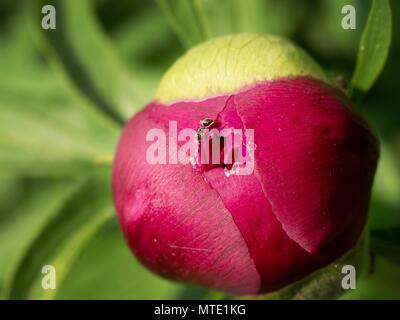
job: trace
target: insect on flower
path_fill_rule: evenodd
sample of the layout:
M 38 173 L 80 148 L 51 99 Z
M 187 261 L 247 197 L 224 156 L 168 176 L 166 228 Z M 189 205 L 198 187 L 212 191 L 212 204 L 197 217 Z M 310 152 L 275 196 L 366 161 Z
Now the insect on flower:
M 200 127 L 197 131 L 197 137 L 199 141 L 202 140 L 205 135 L 205 129 L 208 129 L 212 127 L 215 123 L 215 121 L 209 118 L 205 118 L 201 120 L 200 121 Z

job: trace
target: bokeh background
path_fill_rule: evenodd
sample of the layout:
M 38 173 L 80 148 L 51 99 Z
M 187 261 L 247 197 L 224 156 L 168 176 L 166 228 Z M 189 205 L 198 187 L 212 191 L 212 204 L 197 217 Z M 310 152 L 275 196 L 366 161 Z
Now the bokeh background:
M 164 71 L 190 46 L 211 36 L 243 31 L 266 32 L 286 36 L 306 49 L 333 78 L 350 79 L 354 70 L 360 38 L 367 17 L 371 2 L 366 0 L 278 0 L 194 0 L 174 6 L 172 11 L 187 28 L 180 28 L 167 5 L 170 1 L 118 0 L 67 0 L 63 1 L 17 0 L 0 0 L 0 297 L 4 299 L 157 299 L 222 298 L 220 294 L 162 279 L 149 273 L 132 256 L 122 238 L 115 216 L 110 190 L 110 177 L 112 158 L 120 130 L 124 122 L 150 100 Z M 358 281 L 356 290 L 346 293 L 343 298 L 400 299 L 400 265 L 400 93 L 399 0 L 391 2 L 393 21 L 393 40 L 386 66 L 375 85 L 359 104 L 359 109 L 368 119 L 381 138 L 381 157 L 372 196 L 369 221 L 374 267 L 370 273 Z M 57 30 L 42 30 L 41 25 L 41 6 L 52 3 L 57 9 Z M 41 267 L 47 264 L 55 265 L 57 272 L 57 290 L 43 290 L 41 286 Z M 354 4 L 357 14 L 357 30 L 341 29 L 342 7 L 346 4 Z M 192 15 L 199 7 L 205 16 Z

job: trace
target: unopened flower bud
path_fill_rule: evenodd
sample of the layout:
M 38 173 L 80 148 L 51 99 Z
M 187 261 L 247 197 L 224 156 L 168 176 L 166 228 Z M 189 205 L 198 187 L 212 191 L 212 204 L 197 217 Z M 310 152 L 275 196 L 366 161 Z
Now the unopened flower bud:
M 257 34 L 240 34 L 213 39 L 190 50 L 171 67 L 162 79 L 155 99 L 127 123 L 121 136 L 113 169 L 113 188 L 115 203 L 124 235 L 135 256 L 152 271 L 165 277 L 239 295 L 273 292 L 303 278 L 341 257 L 355 246 L 365 225 L 371 188 L 378 156 L 378 142 L 361 116 L 354 111 L 348 99 L 341 90 L 331 85 L 318 65 L 301 49 L 281 38 Z M 225 129 L 235 129 L 244 132 L 231 135 L 240 144 L 230 148 L 209 148 L 219 163 L 202 164 L 197 153 L 186 163 L 170 163 L 171 154 L 190 143 L 188 150 L 199 151 L 199 141 L 206 140 L 211 146 L 215 139 L 228 139 L 221 132 Z M 156 156 L 165 158 L 167 163 L 149 163 L 145 157 L 154 141 L 149 141 L 148 132 L 155 129 L 165 132 L 166 151 L 158 150 Z M 170 122 L 176 123 L 177 134 L 190 128 L 195 134 L 189 143 L 170 133 Z M 243 153 L 241 160 L 237 160 L 236 153 Z M 254 141 L 247 134 L 252 129 Z

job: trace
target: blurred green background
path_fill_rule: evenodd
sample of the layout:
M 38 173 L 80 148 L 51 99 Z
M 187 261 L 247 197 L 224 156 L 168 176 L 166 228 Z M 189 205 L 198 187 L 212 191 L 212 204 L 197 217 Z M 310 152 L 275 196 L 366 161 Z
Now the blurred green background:
M 0 0 L 0 298 L 117 299 L 162 299 L 217 298 L 221 296 L 202 289 L 167 281 L 151 274 L 138 264 L 125 245 L 116 221 L 110 190 L 111 162 L 119 133 L 124 122 L 150 100 L 162 74 L 191 45 L 215 35 L 246 31 L 265 32 L 286 36 L 306 49 L 325 69 L 332 78 L 350 79 L 355 67 L 359 41 L 372 2 L 363 0 L 302 0 L 178 0 L 174 1 L 104 0 L 66 0 L 62 1 L 18 0 Z M 371 247 L 375 257 L 375 271 L 359 280 L 357 289 L 345 294 L 343 298 L 400 299 L 400 265 L 400 93 L 399 0 L 391 2 L 393 22 L 392 46 L 383 73 L 358 106 L 381 137 L 381 157 L 374 187 L 370 211 Z M 53 4 L 57 11 L 57 30 L 42 30 L 41 25 L 41 9 L 44 4 Z M 57 271 L 57 290 L 41 289 L 42 265 L 53 264 Z M 342 8 L 346 4 L 353 4 L 357 13 L 357 30 L 345 30 L 341 28 Z

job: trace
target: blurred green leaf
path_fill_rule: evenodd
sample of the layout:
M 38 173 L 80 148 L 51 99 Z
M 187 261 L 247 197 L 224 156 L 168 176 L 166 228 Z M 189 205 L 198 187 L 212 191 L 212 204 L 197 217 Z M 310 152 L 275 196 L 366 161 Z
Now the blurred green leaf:
M 43 48 L 47 54 L 51 54 L 62 66 L 78 90 L 93 102 L 98 108 L 121 124 L 144 105 L 148 97 L 142 96 L 141 85 L 139 81 L 135 81 L 132 76 L 116 54 L 111 44 L 101 29 L 93 11 L 93 1 L 87 0 L 78 1 L 58 0 L 50 1 L 37 1 L 30 7 L 33 17 L 30 28 L 37 31 L 39 46 Z M 37 27 L 40 23 L 41 18 L 39 6 L 45 3 L 54 5 L 57 11 L 57 30 L 43 30 Z
M 98 177 L 89 179 L 76 191 L 46 225 L 40 234 L 32 243 L 26 251 L 25 255 L 19 262 L 18 267 L 10 278 L 5 288 L 5 292 L 10 299 L 50 299 L 56 295 L 73 263 L 83 248 L 105 222 L 114 216 L 113 206 L 109 187 L 110 181 Z M 55 267 L 56 273 L 56 290 L 43 290 L 41 283 L 43 276 L 42 267 L 46 265 L 51 265 Z
M 55 79 L 42 73 L 42 85 L 55 90 L 51 93 L 43 94 L 35 90 L 29 81 L 10 82 L 6 83 L 0 80 L 0 145 L 1 149 L 0 158 L 0 175 L 26 174 L 32 176 L 67 176 L 81 172 L 87 172 L 94 169 L 99 164 L 111 162 L 118 135 L 118 129 L 87 108 L 79 108 L 75 106 L 84 103 L 66 95 L 51 83 Z
M 63 78 L 52 68 L 45 64 L 34 48 L 28 29 L 20 27 L 26 24 L 26 15 L 20 14 L 16 20 L 11 25 L 12 32 L 0 42 L 0 176 L 26 175 L 38 177 L 50 177 L 55 176 L 69 177 L 73 174 L 91 171 L 104 162 L 110 164 L 119 133 L 119 127 L 110 119 L 105 116 L 79 95 L 69 88 Z
M 10 178 L 0 178 L 0 228 L 3 223 L 7 222 L 7 220 L 12 218 L 12 213 L 14 209 L 19 206 L 15 204 L 20 204 L 26 200 L 26 195 L 24 194 L 25 188 L 21 180 L 14 177 Z
M 307 12 L 309 7 L 306 2 L 299 6 L 299 1 L 283 0 L 279 1 L 267 0 L 220 0 L 216 1 L 212 0 L 157 0 L 171 26 L 178 36 L 185 47 L 189 48 L 212 37 L 241 32 L 264 32 L 284 35 L 288 35 L 294 32 L 296 27 L 302 20 Z
M 381 152 L 372 192 L 372 198 L 369 216 L 369 224 L 372 229 L 392 228 L 400 225 L 400 168 L 398 164 L 400 159 L 391 145 L 383 141 L 381 143 Z
M 140 57 L 147 53 L 151 54 L 151 50 L 160 45 L 167 37 L 168 41 L 171 33 L 166 22 L 163 18 L 162 12 L 156 8 L 156 10 L 150 10 L 141 13 L 138 17 L 134 17 L 126 21 L 113 32 L 113 42 L 121 55 L 128 57 Z M 135 42 L 131 40 L 135 38 Z
M 230 12 L 221 7 L 217 10 L 218 14 L 213 14 L 213 24 L 218 26 L 222 24 L 224 20 L 233 20 L 229 25 L 234 27 L 230 30 L 219 28 L 220 32 L 217 34 L 223 34 L 235 32 L 255 32 L 268 33 L 285 36 L 290 36 L 297 32 L 304 20 L 309 19 L 314 8 L 308 1 L 288 0 L 282 0 L 278 1 L 272 0 L 250 0 L 246 1 L 238 0 L 225 0 L 231 8 Z M 219 3 L 219 1 L 208 0 L 208 2 L 214 4 Z
M 189 48 L 197 43 L 204 41 L 210 37 L 210 31 L 207 25 L 207 21 L 205 20 L 203 2 L 194 0 L 156 0 L 163 11 L 169 23 L 178 36 L 185 47 Z
M 371 247 L 374 252 L 386 258 L 396 265 L 400 266 L 400 227 L 394 227 L 389 229 L 373 230 L 371 233 Z
M 330 61 L 336 69 L 332 70 L 337 72 L 335 63 L 337 63 L 344 58 L 348 59 L 351 66 L 354 62 L 352 61 L 357 54 L 358 48 L 358 43 L 362 33 L 360 26 L 364 24 L 368 13 L 366 5 L 368 1 L 362 0 L 335 0 L 333 1 L 319 1 L 309 10 L 303 26 L 307 43 L 309 49 L 317 55 L 320 63 L 324 60 Z M 346 5 L 352 5 L 356 10 L 356 29 L 343 29 L 341 22 L 344 16 L 341 9 Z M 324 66 L 325 71 L 330 71 L 328 66 Z M 345 73 L 349 72 L 348 68 L 343 68 Z M 344 74 L 343 76 L 351 77 L 351 74 Z
M 116 28 L 112 33 L 113 45 L 128 66 L 134 70 L 136 77 L 140 79 L 143 93 L 147 97 L 153 97 L 156 91 L 158 83 L 164 72 L 174 61 L 176 57 L 182 54 L 182 50 L 177 39 L 165 20 L 161 11 L 154 3 L 155 9 L 154 6 L 139 14 L 133 14 Z
M 398 284 L 400 281 L 400 268 L 386 259 L 377 255 L 375 263 L 375 271 L 362 277 L 357 281 L 356 290 L 350 290 L 341 298 L 346 300 L 369 299 L 400 299 L 400 292 Z
M 351 83 L 352 91 L 355 95 L 367 92 L 371 87 L 381 72 L 385 64 L 388 54 L 391 41 L 392 26 L 390 5 L 388 0 L 373 0 L 372 5 L 365 28 L 362 35 L 360 43 L 355 71 Z
M 13 203 L 13 208 L 10 208 L 5 201 L 0 201 L 0 297 L 2 297 L 2 290 L 6 281 L 7 281 L 33 240 L 37 237 L 49 220 L 59 210 L 63 203 L 81 184 L 82 180 L 64 181 L 42 180 L 37 181 L 16 179 L 0 179 L 0 195 L 5 197 L 7 194 Z M 7 193 L 10 189 L 12 194 Z

